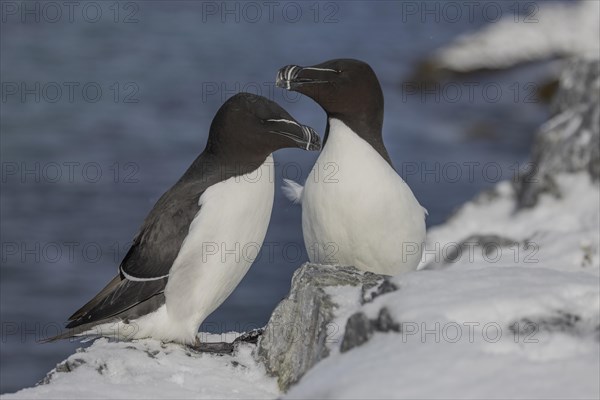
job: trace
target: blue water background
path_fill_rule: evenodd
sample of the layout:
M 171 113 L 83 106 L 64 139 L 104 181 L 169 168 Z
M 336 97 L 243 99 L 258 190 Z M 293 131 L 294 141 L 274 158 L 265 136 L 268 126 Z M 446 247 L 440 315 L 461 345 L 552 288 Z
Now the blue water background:
M 408 15 L 400 2 L 298 2 L 283 15 L 284 1 L 274 12 L 272 22 L 264 6 L 259 19 L 251 9 L 241 10 L 242 3 L 229 3 L 234 14 L 207 14 L 206 3 L 189 1 L 133 2 L 134 8 L 116 2 L 120 14 L 114 22 L 113 2 L 99 2 L 103 15 L 97 23 L 88 22 L 76 11 L 73 23 L 65 15 L 55 23 L 6 14 L 0 33 L 2 83 L 36 84 L 79 82 L 71 102 L 66 92 L 55 103 L 51 86 L 38 103 L 33 95 L 3 97 L 0 111 L 2 177 L 1 204 L 1 240 L 3 248 L 0 285 L 2 322 L 0 392 L 12 392 L 31 385 L 82 344 L 75 342 L 40 344 L 36 341 L 62 323 L 68 315 L 90 298 L 115 274 L 119 261 L 148 211 L 203 149 L 212 117 L 224 100 L 239 90 L 262 94 L 280 103 L 297 119 L 323 133 L 326 118 L 320 108 L 307 99 L 290 95 L 272 86 L 278 68 L 289 63 L 309 65 L 333 58 L 350 57 L 368 61 L 379 76 L 385 95 L 384 139 L 392 160 L 429 212 L 428 226 L 442 223 L 457 206 L 500 179 L 512 179 L 516 163 L 526 162 L 534 130 L 549 115 L 545 104 L 524 101 L 530 91 L 525 84 L 542 84 L 549 71 L 546 65 L 532 65 L 501 73 L 478 74 L 468 79 L 480 85 L 497 84 L 503 89 L 498 101 L 487 101 L 479 88 L 470 99 L 462 82 L 457 83 L 465 91 L 457 99 L 455 92 L 423 97 L 403 91 L 403 82 L 411 76 L 418 61 L 460 34 L 476 30 L 490 22 L 480 13 L 454 20 Z M 269 245 L 231 297 L 206 321 L 202 329 L 218 332 L 263 326 L 277 303 L 286 295 L 293 271 L 307 259 L 302 243 L 300 207 L 291 206 L 278 189 L 266 241 Z M 291 149 L 277 152 L 277 189 L 283 174 L 303 181 L 318 155 Z M 90 82 L 101 86 L 102 97 L 94 102 L 92 89 L 85 99 L 81 87 Z M 470 177 L 465 163 L 479 163 Z M 460 167 L 460 176 L 456 179 L 453 162 Z M 508 15 L 510 4 L 498 3 Z M 62 176 L 54 182 L 57 164 Z M 23 175 L 23 168 L 39 171 Z M 96 183 L 96 173 L 98 166 L 102 174 Z M 297 22 L 293 10 L 302 12 Z

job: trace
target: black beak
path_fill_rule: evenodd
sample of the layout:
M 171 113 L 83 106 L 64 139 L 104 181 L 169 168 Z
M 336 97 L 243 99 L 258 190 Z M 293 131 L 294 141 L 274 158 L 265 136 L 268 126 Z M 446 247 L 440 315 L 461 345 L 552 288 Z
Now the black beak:
M 295 90 L 302 86 L 313 84 L 326 83 L 331 81 L 327 78 L 333 73 L 339 73 L 339 71 L 327 68 L 311 67 L 302 67 L 295 65 L 289 65 L 279 69 L 276 80 L 276 86 L 290 90 Z
M 319 135 L 310 127 L 305 125 L 302 125 L 293 120 L 285 119 L 270 119 L 266 121 L 269 125 L 269 132 L 273 134 L 280 135 L 292 140 L 297 147 L 312 151 L 316 151 L 321 149 L 321 143 Z

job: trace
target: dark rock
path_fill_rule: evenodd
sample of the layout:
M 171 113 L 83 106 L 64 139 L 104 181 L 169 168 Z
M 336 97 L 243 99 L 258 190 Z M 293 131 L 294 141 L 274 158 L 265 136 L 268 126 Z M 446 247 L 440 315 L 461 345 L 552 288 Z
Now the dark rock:
M 451 251 L 441 254 L 443 258 L 440 262 L 433 262 L 424 267 L 423 269 L 430 270 L 444 268 L 453 263 L 458 261 L 463 257 L 469 257 L 473 252 L 474 248 L 482 248 L 486 256 L 488 256 L 498 248 L 504 248 L 514 246 L 520 246 L 520 242 L 510 238 L 497 235 L 476 234 L 468 237 L 456 245 L 451 247 Z M 480 251 L 478 254 L 482 254 Z
M 365 343 L 372 337 L 375 332 L 400 332 L 400 324 L 394 321 L 386 307 L 383 307 L 379 312 L 377 319 L 371 321 L 363 312 L 358 312 L 354 314 L 348 319 L 343 340 L 340 349 L 342 353 L 352 349 Z
M 536 91 L 536 98 L 540 100 L 545 103 L 552 103 L 556 97 L 557 91 L 558 93 L 559 83 L 558 79 L 548 79 L 539 86 Z
M 390 277 L 386 276 L 378 276 L 379 282 L 371 286 L 367 284 L 363 285 L 362 290 L 362 303 L 364 304 L 368 303 L 372 301 L 376 298 L 383 294 L 389 293 L 397 290 L 398 288 L 395 284 L 390 281 Z M 369 274 L 366 271 L 365 274 Z
M 361 345 L 368 341 L 374 333 L 374 327 L 372 321 L 368 319 L 364 313 L 360 312 L 354 314 L 348 319 L 344 336 L 340 349 L 342 353 Z
M 151 350 L 145 350 L 145 352 L 150 358 L 155 359 L 157 354 L 158 354 L 161 352 L 158 350 L 149 351 Z
M 256 344 L 263 332 L 262 327 L 245 333 L 236 338 L 233 342 L 200 342 L 200 339 L 193 345 L 187 347 L 192 351 L 200 353 L 225 354 L 232 354 L 240 343 L 245 343 Z
M 56 372 L 71 372 L 80 366 L 86 363 L 84 359 L 79 358 L 75 358 L 77 359 L 71 360 L 68 359 L 61 363 L 56 366 Z
M 536 206 L 540 194 L 547 193 L 560 198 L 560 193 L 554 177 L 559 173 L 572 173 L 586 170 L 594 181 L 600 179 L 600 104 L 600 61 L 577 59 L 569 62 L 560 77 L 559 86 L 553 106 L 555 116 L 541 127 L 536 136 L 532 153 L 533 168 L 521 173 L 516 183 L 518 204 L 519 209 Z
M 598 320 L 584 319 L 579 315 L 564 311 L 557 311 L 555 314 L 531 317 L 525 317 L 513 322 L 509 326 L 509 330 L 516 336 L 520 337 L 523 342 L 537 342 L 536 334 L 539 332 L 559 332 L 584 337 L 594 336 L 600 342 L 600 334 L 599 336 L 600 326 Z
M 374 322 L 374 329 L 379 332 L 389 332 L 391 331 L 396 332 L 400 332 L 400 324 L 394 321 L 387 307 L 383 307 L 380 311 L 378 317 Z
M 246 370 L 249 368 L 246 365 L 242 364 L 237 361 L 232 361 L 231 364 L 234 368 L 238 368 Z
M 332 332 L 337 332 L 337 325 L 334 321 L 338 306 L 326 289 L 333 287 L 353 286 L 359 289 L 356 301 L 358 307 L 364 299 L 359 297 L 376 287 L 375 292 L 379 290 L 391 290 L 389 285 L 381 286 L 386 277 L 371 273 L 362 272 L 353 267 L 345 267 L 309 264 L 305 264 L 295 272 L 289 294 L 275 309 L 258 344 L 256 357 L 265 364 L 268 373 L 278 378 L 279 387 L 285 391 L 302 377 L 307 370 L 330 353 L 329 345 L 337 341 L 332 339 Z
M 105 363 L 101 363 L 96 369 L 97 372 L 101 375 L 102 375 L 105 373 L 103 372 L 107 370 L 107 365 Z
M 233 343 L 244 343 L 257 344 L 264 331 L 264 329 L 262 328 L 258 328 L 244 333 L 237 338 L 235 339 Z
M 62 373 L 71 372 L 80 366 L 87 363 L 84 359 L 76 358 L 72 360 L 68 359 L 56 365 L 55 369 L 49 372 L 43 379 L 36 383 L 36 386 L 49 384 L 54 378 L 57 373 Z M 99 373 L 102 373 L 102 370 L 98 370 Z

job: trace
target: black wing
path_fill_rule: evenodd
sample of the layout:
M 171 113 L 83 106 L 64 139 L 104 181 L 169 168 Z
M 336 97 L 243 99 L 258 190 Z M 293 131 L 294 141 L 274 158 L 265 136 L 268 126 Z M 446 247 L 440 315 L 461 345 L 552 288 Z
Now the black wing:
M 167 282 L 167 278 L 143 282 L 137 282 L 128 280 L 118 276 L 106 287 L 113 286 L 104 294 L 104 290 L 87 304 L 70 317 L 70 321 L 66 327 L 72 328 L 93 323 L 95 324 L 114 319 L 133 319 L 153 311 L 160 307 L 164 302 L 164 297 L 163 292 Z
M 67 328 L 73 328 L 116 319 L 132 319 L 150 312 L 164 304 L 164 289 L 168 280 L 169 271 L 188 232 L 190 223 L 200 210 L 198 203 L 201 194 L 216 180 L 212 177 L 201 180 L 186 179 L 188 172 L 175 185 L 160 198 L 146 218 L 130 249 L 120 265 L 120 273 L 91 300 L 71 316 Z
M 161 197 L 146 218 L 130 249 L 120 265 L 120 270 L 124 276 L 133 280 L 159 279 L 168 276 L 170 268 L 178 254 L 184 240 L 188 233 L 190 224 L 201 208 L 197 202 L 207 186 L 194 182 L 188 183 L 179 183 Z

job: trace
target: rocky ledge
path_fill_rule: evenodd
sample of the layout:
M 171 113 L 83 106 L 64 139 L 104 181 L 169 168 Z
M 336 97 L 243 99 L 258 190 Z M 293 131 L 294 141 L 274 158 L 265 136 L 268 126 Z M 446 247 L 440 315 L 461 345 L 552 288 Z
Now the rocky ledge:
M 341 339 L 349 347 L 348 342 L 361 341 L 360 332 L 351 332 L 340 339 L 340 333 L 345 331 L 346 321 L 353 309 L 371 301 L 380 295 L 395 290 L 396 286 L 387 277 L 367 272 L 362 272 L 353 267 L 336 267 L 312 264 L 305 264 L 296 271 L 293 278 L 290 293 L 275 309 L 265 329 L 257 350 L 257 356 L 265 365 L 268 372 L 278 378 L 279 387 L 284 391 L 299 380 L 311 367 L 334 351 Z
M 443 225 L 430 229 L 420 270 L 400 276 L 386 277 L 359 271 L 353 268 L 304 264 L 294 275 L 289 295 L 275 309 L 257 344 L 239 342 L 233 354 L 221 355 L 193 352 L 180 346 L 147 340 L 133 343 L 111 343 L 102 338 L 60 364 L 37 386 L 3 398 L 431 398 L 599 398 L 600 365 L 600 270 L 599 99 L 599 61 L 570 60 L 561 77 L 553 118 L 538 131 L 532 157 L 539 173 L 522 175 L 518 183 L 503 182 L 463 206 Z M 224 339 L 202 336 L 207 341 Z

